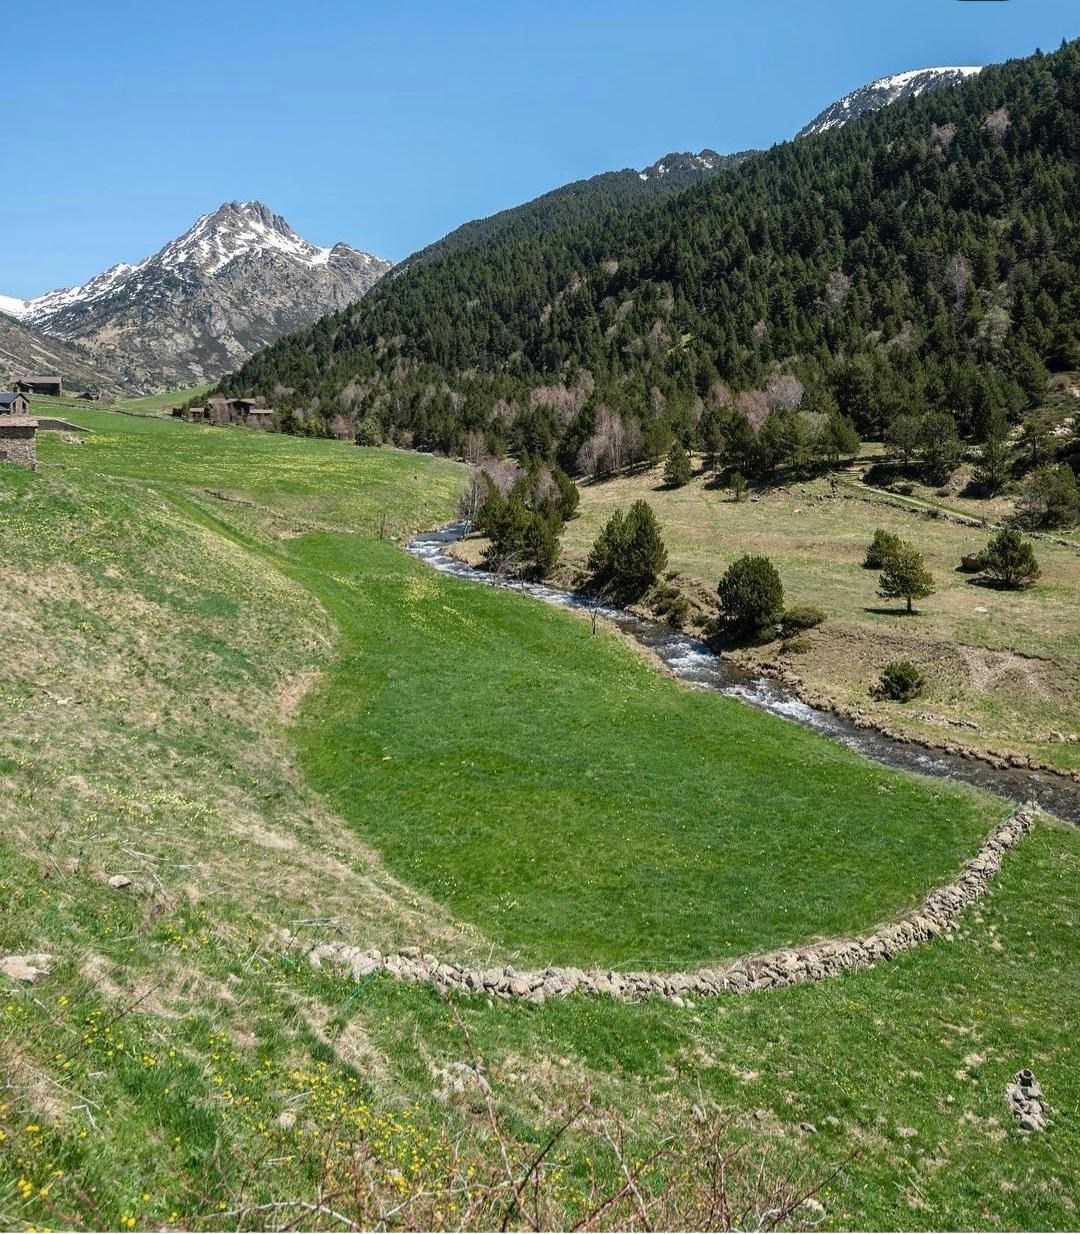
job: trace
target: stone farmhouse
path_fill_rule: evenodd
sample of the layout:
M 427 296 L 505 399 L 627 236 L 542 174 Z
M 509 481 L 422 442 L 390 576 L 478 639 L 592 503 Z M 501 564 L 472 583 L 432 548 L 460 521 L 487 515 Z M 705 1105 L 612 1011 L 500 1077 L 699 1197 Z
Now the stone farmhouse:
M 63 395 L 63 376 L 24 375 L 14 379 L 15 390 L 23 393 L 59 396 Z
M 194 406 L 186 409 L 178 407 L 172 409 L 172 416 L 192 421 L 209 422 L 220 425 L 235 423 L 245 424 L 253 428 L 266 428 L 270 426 L 274 414 L 272 410 L 258 406 L 257 400 L 245 398 L 228 399 L 221 395 L 217 395 L 210 398 L 204 406 Z

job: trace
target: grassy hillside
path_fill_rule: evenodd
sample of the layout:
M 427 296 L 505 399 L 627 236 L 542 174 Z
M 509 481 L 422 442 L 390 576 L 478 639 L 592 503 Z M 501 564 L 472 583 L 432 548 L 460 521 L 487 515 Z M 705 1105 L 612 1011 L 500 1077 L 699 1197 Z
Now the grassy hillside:
M 0 756 L 0 954 L 52 953 L 52 973 L 25 987 L 0 978 L 0 1226 L 116 1228 L 343 1228 L 321 1205 L 365 1226 L 380 1218 L 423 1228 L 502 1223 L 506 1187 L 494 1116 L 511 1169 L 519 1172 L 586 1095 L 592 1105 L 539 1170 L 546 1225 L 571 1225 L 623 1178 L 600 1117 L 633 1166 L 669 1137 L 686 1152 L 698 1134 L 690 1106 L 730 1122 L 721 1140 L 768 1156 L 765 1177 L 819 1181 L 847 1162 L 818 1196 L 828 1226 L 1072 1226 L 1080 1078 L 1071 1056 L 1080 977 L 1073 939 L 1080 854 L 1076 833 L 1043 824 L 960 932 L 891 964 L 819 985 L 688 1008 L 566 999 L 540 1007 L 440 997 L 383 977 L 361 982 L 301 963 L 280 932 L 387 947 L 405 944 L 472 962 L 581 947 L 611 956 L 645 934 L 658 957 L 695 954 L 687 932 L 722 950 L 785 934 L 867 923 L 958 865 L 1001 804 L 874 769 L 778 721 L 679 688 L 565 614 L 433 575 L 372 534 L 384 513 L 398 533 L 446 515 L 462 472 L 432 458 L 85 411 L 86 445 L 46 437 L 38 473 L 0 468 L 0 613 L 17 651 L 0 669 L 0 700 L 10 736 Z M 703 1193 L 701 1158 L 645 1168 L 639 1185 L 659 1227 L 674 1221 L 675 1204 Z M 1001 1094 L 1008 1075 L 1030 1063 L 1056 1112 L 1047 1133 L 1025 1139 L 1011 1128 Z M 491 1087 L 490 1107 L 463 1065 L 479 1058 Z M 601 1226 L 635 1220 L 630 1200 L 596 1218 Z M 848 795 L 821 800 L 823 767 Z M 818 1222 L 816 1210 L 800 1209 L 786 1224 Z M 559 786 L 560 758 L 581 780 Z
M 133 398 L 127 398 L 118 403 L 121 409 L 134 412 L 162 412 L 170 409 L 174 406 L 180 406 L 192 399 L 208 393 L 212 387 L 208 383 L 184 389 L 171 390 Z

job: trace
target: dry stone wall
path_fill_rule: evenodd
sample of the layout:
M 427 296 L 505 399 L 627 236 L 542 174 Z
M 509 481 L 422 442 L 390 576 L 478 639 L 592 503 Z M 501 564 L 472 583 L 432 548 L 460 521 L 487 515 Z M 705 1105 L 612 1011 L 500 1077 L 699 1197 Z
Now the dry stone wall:
M 32 469 L 36 468 L 36 426 L 31 424 L 6 422 L 0 417 L 0 462 L 12 462 Z
M 428 982 L 441 989 L 474 992 L 505 999 L 516 998 L 542 1003 L 548 998 L 571 994 L 606 995 L 629 1001 L 658 995 L 681 1007 L 694 998 L 749 992 L 817 980 L 888 959 L 953 929 L 962 911 L 985 894 L 1007 851 L 1016 846 L 1034 824 L 1034 807 L 1022 807 L 998 824 L 955 881 L 928 892 L 921 905 L 866 935 L 814 942 L 800 947 L 779 949 L 724 964 L 688 972 L 634 972 L 556 967 L 521 972 L 509 965 L 474 970 L 407 947 L 391 954 L 338 942 L 322 942 L 305 949 L 309 963 L 317 969 L 324 963 L 347 966 L 358 979 L 380 971 L 404 980 Z M 287 930 L 282 936 L 288 945 L 298 945 Z

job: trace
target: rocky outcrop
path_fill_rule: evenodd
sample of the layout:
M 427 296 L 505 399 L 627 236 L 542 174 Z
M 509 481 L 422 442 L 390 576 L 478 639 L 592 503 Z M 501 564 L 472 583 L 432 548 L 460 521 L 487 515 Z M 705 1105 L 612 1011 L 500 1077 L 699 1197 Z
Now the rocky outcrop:
M 509 965 L 475 970 L 408 947 L 391 954 L 338 942 L 322 942 L 305 949 L 309 963 L 317 968 L 326 963 L 347 966 L 358 979 L 380 971 L 403 980 L 428 982 L 439 988 L 542 1003 L 548 998 L 571 994 L 604 995 L 629 1001 L 657 995 L 681 1007 L 696 998 L 745 993 L 812 981 L 888 960 L 915 946 L 952 930 L 960 914 L 983 895 L 1009 849 L 1015 847 L 1034 824 L 1034 809 L 1024 806 L 998 824 L 955 881 L 927 893 L 921 905 L 866 935 L 813 942 L 800 947 L 780 949 L 688 972 L 635 972 L 557 967 L 522 972 Z M 300 945 L 285 931 L 285 942 Z
M 27 322 L 18 321 L 0 311 L 0 389 L 10 389 L 16 375 L 28 373 L 58 374 L 64 378 L 66 388 L 73 390 L 96 389 L 116 394 L 135 393 L 137 388 L 124 380 L 106 365 L 99 365 L 78 347 L 48 335 Z

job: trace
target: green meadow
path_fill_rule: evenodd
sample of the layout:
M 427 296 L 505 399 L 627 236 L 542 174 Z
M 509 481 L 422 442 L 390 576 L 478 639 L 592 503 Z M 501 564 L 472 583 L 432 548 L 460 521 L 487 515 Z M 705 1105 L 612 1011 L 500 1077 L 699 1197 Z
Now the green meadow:
M 0 468 L 0 606 L 10 653 L 0 669 L 0 704 L 9 738 L 0 752 L 0 954 L 50 953 L 52 971 L 30 986 L 0 980 L 0 1227 L 343 1228 L 319 1203 L 359 1225 L 482 1226 L 503 1215 L 475 1190 L 528 1163 L 575 1108 L 590 1103 L 540 1169 L 547 1224 L 572 1225 L 621 1183 L 623 1165 L 661 1154 L 639 1177 L 657 1226 L 673 1220 L 672 1180 L 693 1192 L 695 1158 L 672 1157 L 701 1117 L 774 1177 L 814 1188 L 818 1207 L 795 1207 L 783 1224 L 879 1228 L 1074 1227 L 1080 1074 L 1071 1051 L 1080 992 L 1075 936 L 1080 837 L 1044 819 L 961 930 L 888 964 L 815 985 L 685 1007 L 570 997 L 541 1007 L 438 995 L 434 990 L 310 967 L 286 937 L 422 950 L 471 962 L 675 966 L 872 926 L 954 873 L 1008 805 L 972 791 L 886 771 L 772 716 L 677 686 L 614 637 L 539 603 L 434 574 L 391 541 L 451 515 L 464 471 L 435 458 L 85 410 L 71 416 L 95 432 L 80 445 L 46 435 L 37 474 Z M 1035 1069 L 1053 1111 L 1047 1132 L 1026 1138 L 1012 1127 L 1002 1091 L 1023 1065 Z M 462 1061 L 480 1060 L 491 1094 L 446 1084 Z M 615 1204 L 599 1226 L 635 1217 Z

